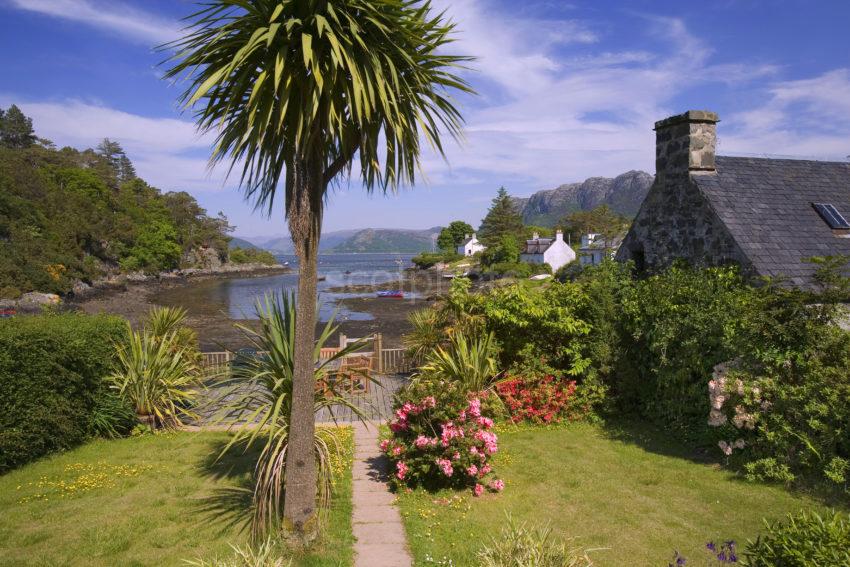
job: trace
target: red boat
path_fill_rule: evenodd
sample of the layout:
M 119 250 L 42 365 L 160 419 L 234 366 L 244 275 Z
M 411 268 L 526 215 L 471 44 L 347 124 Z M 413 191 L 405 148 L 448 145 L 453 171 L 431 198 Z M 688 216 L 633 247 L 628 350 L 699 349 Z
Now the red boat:
M 377 294 L 378 297 L 387 298 L 404 298 L 403 290 L 389 290 L 387 291 L 378 291 Z

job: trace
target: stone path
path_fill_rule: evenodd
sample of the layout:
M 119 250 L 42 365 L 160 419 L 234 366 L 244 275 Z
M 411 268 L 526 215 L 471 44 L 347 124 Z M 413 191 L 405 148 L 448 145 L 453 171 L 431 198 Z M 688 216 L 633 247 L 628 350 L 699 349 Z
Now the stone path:
M 379 451 L 377 425 L 366 426 L 361 423 L 353 423 L 355 447 L 353 471 L 353 531 L 356 541 L 354 546 L 355 554 L 355 567 L 411 567 L 412 559 L 407 547 L 407 539 L 399 510 L 393 503 L 395 498 L 388 488 L 386 481 L 389 465 L 387 458 Z

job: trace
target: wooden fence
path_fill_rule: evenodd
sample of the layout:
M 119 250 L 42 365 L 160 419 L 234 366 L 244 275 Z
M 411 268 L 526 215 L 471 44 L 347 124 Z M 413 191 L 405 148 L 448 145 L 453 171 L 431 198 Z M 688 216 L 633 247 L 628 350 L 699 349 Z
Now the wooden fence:
M 393 374 L 410 372 L 412 368 L 411 361 L 405 350 L 400 348 L 388 349 L 381 348 L 382 342 L 380 334 L 364 339 L 373 342 L 373 351 L 361 351 L 357 354 L 366 354 L 374 357 L 377 351 L 380 355 L 375 357 L 375 369 L 377 373 Z M 206 352 L 201 353 L 203 367 L 208 374 L 216 374 L 226 371 L 236 356 L 236 352 L 228 351 Z M 340 347 L 332 347 L 322 348 L 320 354 L 320 360 L 326 360 L 353 342 L 362 339 L 349 338 L 344 335 L 340 335 Z M 263 352 L 257 352 L 256 355 L 263 355 Z

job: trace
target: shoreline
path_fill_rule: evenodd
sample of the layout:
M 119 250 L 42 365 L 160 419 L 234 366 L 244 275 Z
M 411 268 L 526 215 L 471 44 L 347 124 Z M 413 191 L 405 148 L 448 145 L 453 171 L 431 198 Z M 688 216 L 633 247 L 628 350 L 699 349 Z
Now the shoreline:
M 248 273 L 244 272 L 217 274 L 205 274 L 188 277 L 172 277 L 141 282 L 127 282 L 122 286 L 103 291 L 94 295 L 66 301 L 67 307 L 91 314 L 106 313 L 122 316 L 134 326 L 138 326 L 153 306 L 184 306 L 187 310 L 187 324 L 198 333 L 201 351 L 235 350 L 248 345 L 243 333 L 234 326 L 241 325 L 257 330 L 258 320 L 230 316 L 225 305 L 207 302 L 192 303 L 181 299 L 194 294 L 203 295 L 210 292 L 204 287 L 214 286 L 217 281 L 229 279 L 247 279 L 288 272 L 289 270 L 259 270 Z M 383 335 L 385 348 L 398 348 L 402 346 L 402 336 L 410 330 L 408 318 L 411 313 L 429 305 L 447 287 L 444 281 L 428 273 L 404 273 L 402 280 L 377 284 L 364 284 L 353 286 L 338 286 L 327 290 L 333 293 L 352 293 L 356 287 L 358 293 L 368 293 L 388 288 L 415 291 L 416 295 L 402 299 L 367 297 L 339 298 L 339 303 L 352 311 L 371 315 L 370 320 L 336 319 L 337 333 L 342 333 L 349 337 L 363 337 L 378 332 Z M 328 342 L 329 346 L 337 346 L 338 336 L 332 336 Z M 317 322 L 317 335 L 327 323 Z

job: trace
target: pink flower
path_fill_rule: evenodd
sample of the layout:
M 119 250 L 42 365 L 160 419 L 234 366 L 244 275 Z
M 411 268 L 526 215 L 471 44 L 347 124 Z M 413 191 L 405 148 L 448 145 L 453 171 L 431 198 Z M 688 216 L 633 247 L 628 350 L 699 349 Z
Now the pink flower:
M 460 454 L 459 452 L 455 452 L 452 456 L 452 460 L 455 461 L 459 460 L 460 458 Z
M 459 415 L 458 417 L 459 421 L 465 421 L 466 419 L 466 411 L 464 410 L 462 410 Z
M 493 420 L 489 418 L 485 417 L 482 416 L 477 419 L 477 423 L 481 426 L 487 429 L 492 428 L 494 424 Z
M 478 468 L 477 466 L 473 464 L 466 469 L 467 474 L 472 477 L 475 477 L 478 473 Z
M 409 414 L 411 413 L 415 414 L 418 413 L 418 408 L 413 404 L 409 402 L 405 402 L 407 403 L 404 403 L 401 409 L 405 414 Z
M 384 439 L 386 440 L 382 440 L 380 444 L 380 448 L 382 452 L 386 452 L 390 442 L 388 439 Z
M 483 476 L 490 473 L 492 469 L 489 465 L 485 465 L 480 468 L 480 475 Z
M 479 453 L 479 451 L 477 447 L 475 446 L 471 446 L 469 450 L 470 454 L 474 455 L 478 455 Z
M 475 497 L 478 497 L 482 495 L 484 491 L 484 486 L 478 483 L 476 483 L 473 489 L 473 493 Z
M 484 450 L 486 454 L 492 454 L 498 451 L 497 441 L 497 437 L 495 433 L 484 431 L 478 431 L 475 435 L 475 439 L 484 442 Z
M 431 408 L 435 407 L 436 403 L 434 396 L 427 396 L 422 402 L 422 407 L 425 408 Z
M 500 480 L 501 479 L 496 479 L 489 483 L 489 488 L 495 492 L 499 492 L 503 490 L 504 488 L 504 481 Z
M 394 456 L 398 456 L 402 454 L 403 450 L 401 446 L 397 445 L 393 447 L 392 451 L 392 455 Z
M 481 404 L 479 398 L 473 398 L 469 403 L 469 405 L 467 409 L 467 413 L 472 416 L 477 418 L 481 416 Z
M 417 448 L 421 449 L 427 447 L 429 444 L 429 439 L 423 435 L 419 435 L 414 442 L 414 444 Z
M 404 461 L 398 461 L 396 464 L 396 470 L 397 468 L 396 476 L 399 480 L 403 480 L 408 470 L 408 468 Z
M 390 429 L 394 432 L 398 432 L 406 430 L 408 426 L 407 420 L 394 420 L 389 425 Z
M 453 469 L 452 465 L 450 461 L 446 459 L 440 458 L 436 459 L 436 463 L 442 471 L 445 476 L 450 477 L 453 475 Z
M 396 418 L 400 421 L 407 421 L 407 411 L 404 407 L 410 404 L 405 404 L 405 406 L 395 411 Z

